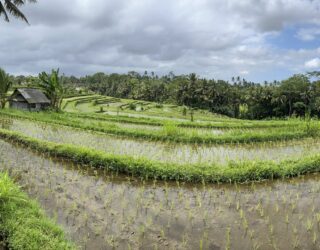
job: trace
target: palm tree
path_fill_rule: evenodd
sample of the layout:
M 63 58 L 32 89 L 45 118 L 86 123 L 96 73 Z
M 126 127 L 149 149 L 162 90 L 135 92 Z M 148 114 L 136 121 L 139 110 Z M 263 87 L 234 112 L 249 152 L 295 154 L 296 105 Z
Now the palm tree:
M 7 93 L 12 84 L 10 77 L 4 70 L 0 68 L 0 108 L 2 109 L 4 108 L 7 101 Z
M 19 7 L 27 3 L 27 2 L 34 3 L 38 0 L 0 0 L 0 16 L 3 15 L 4 15 L 4 17 L 5 21 L 10 22 L 8 14 L 9 13 L 15 17 L 23 20 L 28 23 L 28 21 L 24 14 L 19 10 Z

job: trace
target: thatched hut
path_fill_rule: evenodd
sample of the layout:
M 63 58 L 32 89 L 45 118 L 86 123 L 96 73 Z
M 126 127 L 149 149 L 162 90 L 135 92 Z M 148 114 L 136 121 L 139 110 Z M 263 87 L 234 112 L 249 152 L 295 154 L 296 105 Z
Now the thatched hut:
M 13 93 L 9 98 L 9 104 L 10 108 L 23 109 L 23 110 L 36 111 L 40 111 L 45 109 L 49 107 L 50 105 L 50 101 L 46 95 L 39 89 L 31 88 L 19 88 L 21 89 L 16 89 Z

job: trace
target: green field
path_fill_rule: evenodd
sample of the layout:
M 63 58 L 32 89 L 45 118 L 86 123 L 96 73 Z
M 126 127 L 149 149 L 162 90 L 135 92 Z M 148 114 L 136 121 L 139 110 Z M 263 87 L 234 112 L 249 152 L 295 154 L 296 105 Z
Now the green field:
M 190 111 L 187 110 L 186 115 L 182 114 L 185 107 L 169 104 L 162 104 L 151 102 L 127 99 L 123 99 L 96 95 L 88 95 L 90 96 L 73 97 L 64 99 L 62 105 L 64 111 L 78 113 L 101 113 L 106 114 L 142 118 L 150 118 L 164 120 L 186 121 L 190 120 Z M 194 110 L 194 121 L 214 121 L 218 119 L 232 120 L 230 118 L 216 114 L 213 114 L 205 110 Z M 100 111 L 102 107 L 103 111 Z
M 65 229 L 66 236 L 51 222 L 49 228 L 57 230 L 57 237 L 50 236 L 48 241 L 64 243 L 59 249 L 75 247 L 67 240 L 72 239 L 78 249 L 319 249 L 320 221 L 320 151 L 320 124 L 318 120 L 297 119 L 251 121 L 233 119 L 201 110 L 194 110 L 194 121 L 191 121 L 190 111 L 179 106 L 141 101 L 121 99 L 96 95 L 67 98 L 63 100 L 63 112 L 58 113 L 48 112 L 33 113 L 7 109 L 0 111 L 0 171 L 9 173 L 10 177 L 32 198 L 36 199 L 48 216 Z M 14 249 L 27 249 L 17 243 L 25 236 L 8 222 L 3 224 L 0 230 L 6 243 Z M 25 228 L 32 228 L 32 224 L 26 223 Z M 36 242 L 32 235 L 29 242 Z M 46 249 L 58 249 L 52 245 Z M 24 199 L 31 199 L 23 194 Z M 10 234 L 17 231 L 17 236 Z

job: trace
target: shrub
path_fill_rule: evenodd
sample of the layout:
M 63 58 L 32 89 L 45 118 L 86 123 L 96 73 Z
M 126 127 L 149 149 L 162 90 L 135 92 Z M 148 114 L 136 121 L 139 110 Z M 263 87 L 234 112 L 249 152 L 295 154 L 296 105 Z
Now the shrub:
M 165 136 L 169 136 L 172 137 L 176 136 L 180 134 L 179 131 L 178 127 L 173 123 L 171 122 L 168 122 L 164 123 L 163 127 L 163 131 L 165 135 Z
M 159 108 L 157 109 L 163 108 L 163 105 L 159 103 L 158 102 L 155 106 L 155 108 Z
M 130 103 L 129 105 L 129 109 L 132 110 L 136 110 L 136 105 L 134 103 Z
M 185 107 L 184 106 L 182 112 L 183 116 L 186 116 L 187 114 L 187 108 Z

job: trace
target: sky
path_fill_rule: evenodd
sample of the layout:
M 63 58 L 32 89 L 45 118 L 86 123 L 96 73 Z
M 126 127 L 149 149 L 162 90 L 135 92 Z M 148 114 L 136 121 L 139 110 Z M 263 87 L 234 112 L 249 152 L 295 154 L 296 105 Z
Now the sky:
M 113 73 L 125 73 L 132 70 L 142 73 L 146 70 L 161 75 L 166 74 L 172 71 L 176 74 L 188 74 L 193 72 L 202 77 L 230 80 L 232 76 L 240 76 L 248 80 L 257 82 L 281 80 L 297 73 L 320 70 L 320 0 L 145 0 L 38 0 L 37 4 L 28 4 L 22 8 L 29 21 L 30 25 L 12 17 L 10 24 L 0 19 L 0 66 L 13 75 L 36 75 L 40 72 L 58 68 L 67 75 L 82 76 L 98 72 Z

